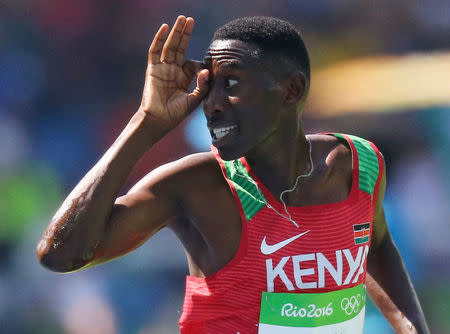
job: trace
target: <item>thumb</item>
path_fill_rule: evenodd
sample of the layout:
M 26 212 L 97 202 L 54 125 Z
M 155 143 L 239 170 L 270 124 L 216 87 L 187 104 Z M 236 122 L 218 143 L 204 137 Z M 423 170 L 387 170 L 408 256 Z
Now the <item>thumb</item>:
M 198 73 L 197 78 L 197 85 L 195 89 L 194 89 L 192 93 L 188 94 L 188 104 L 189 112 L 191 112 L 196 108 L 197 108 L 201 101 L 205 98 L 209 91 L 208 81 L 209 79 L 209 70 L 205 69 L 203 69 Z

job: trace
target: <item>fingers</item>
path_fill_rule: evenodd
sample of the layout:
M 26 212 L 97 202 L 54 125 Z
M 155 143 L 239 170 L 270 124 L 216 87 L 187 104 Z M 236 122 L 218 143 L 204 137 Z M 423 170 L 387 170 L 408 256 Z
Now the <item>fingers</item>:
M 160 63 L 161 55 L 163 47 L 164 42 L 169 32 L 169 28 L 167 24 L 163 24 L 155 35 L 155 36 L 149 49 L 149 63 L 153 64 L 157 64 Z
M 172 29 L 169 34 L 169 27 L 167 24 L 163 24 L 155 35 L 149 50 L 149 63 L 156 64 L 163 62 L 168 63 L 174 63 L 180 66 L 182 66 L 184 59 L 186 50 L 188 46 L 190 38 L 194 25 L 194 19 L 190 17 L 186 18 L 185 16 L 180 15 L 177 19 Z
M 185 17 L 180 15 L 176 20 L 172 29 L 164 45 L 161 58 L 161 61 L 167 63 L 174 63 L 180 40 L 183 33 L 183 29 L 186 21 Z
M 184 61 L 185 55 L 194 26 L 194 21 L 191 17 L 187 17 L 186 21 L 180 41 L 178 47 L 175 58 L 175 63 L 180 66 L 182 65 Z
M 161 61 L 167 63 L 177 63 L 180 67 L 183 62 L 185 53 L 194 24 L 194 20 L 181 15 L 177 19 L 164 45 L 161 56 Z M 181 44 L 182 48 L 179 48 Z

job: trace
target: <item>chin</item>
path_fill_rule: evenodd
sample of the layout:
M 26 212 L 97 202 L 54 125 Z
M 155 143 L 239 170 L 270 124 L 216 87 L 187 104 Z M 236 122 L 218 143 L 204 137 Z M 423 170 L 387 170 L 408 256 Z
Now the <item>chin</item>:
M 218 146 L 220 147 L 216 147 L 222 159 L 227 161 L 239 159 L 241 157 L 245 155 L 245 154 L 246 153 L 241 150 L 239 150 L 235 147 L 231 146 Z

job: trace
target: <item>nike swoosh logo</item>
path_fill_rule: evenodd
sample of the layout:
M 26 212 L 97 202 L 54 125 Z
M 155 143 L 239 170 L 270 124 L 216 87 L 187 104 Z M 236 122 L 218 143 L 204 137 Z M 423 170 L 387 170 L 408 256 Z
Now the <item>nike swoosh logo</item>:
M 266 242 L 266 236 L 263 238 L 260 249 L 263 254 L 268 255 L 273 253 L 279 250 L 295 240 L 300 237 L 309 232 L 310 230 L 303 232 L 290 238 L 277 243 L 272 245 L 268 245 Z

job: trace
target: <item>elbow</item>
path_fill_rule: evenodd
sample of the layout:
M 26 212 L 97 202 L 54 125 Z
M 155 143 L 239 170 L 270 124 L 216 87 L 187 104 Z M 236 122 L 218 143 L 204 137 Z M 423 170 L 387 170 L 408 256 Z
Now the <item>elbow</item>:
M 54 250 L 52 246 L 47 244 L 49 242 L 46 240 L 41 240 L 38 245 L 36 251 L 36 255 L 39 262 L 45 268 L 54 272 L 61 273 L 68 273 L 79 270 L 84 267 L 87 263 L 80 263 L 83 261 L 78 261 L 74 260 L 69 257 L 64 255 L 61 251 L 58 252 Z
M 59 273 L 67 273 L 72 272 L 78 269 L 71 262 L 67 262 L 59 261 L 53 257 L 47 254 L 45 254 L 41 256 L 38 255 L 38 260 L 41 265 L 47 269 L 54 272 Z

